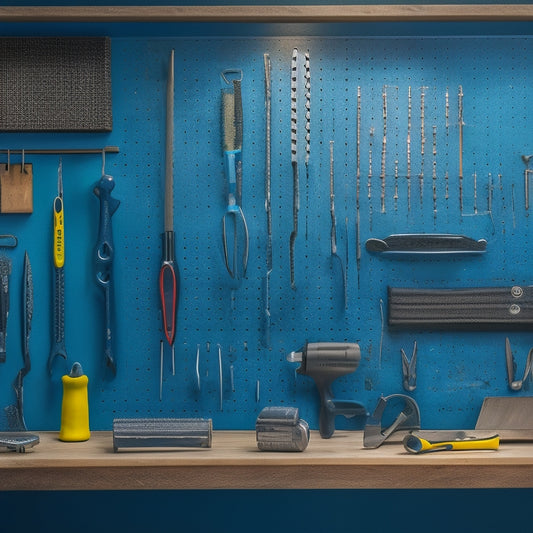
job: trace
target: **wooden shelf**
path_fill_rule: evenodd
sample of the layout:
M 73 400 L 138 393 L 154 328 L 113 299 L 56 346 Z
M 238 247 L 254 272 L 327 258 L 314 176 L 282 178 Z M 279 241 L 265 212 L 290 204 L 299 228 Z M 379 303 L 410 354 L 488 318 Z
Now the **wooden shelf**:
M 533 20 L 533 4 L 480 4 L 462 5 L 454 4 L 430 5 L 283 5 L 279 6 L 261 5 L 209 6 L 22 6 L 0 6 L 0 21 L 5 22 L 249 22 L 269 23 L 356 22 L 375 22 L 396 21 L 400 22 L 459 21 L 522 21 Z
M 112 432 L 93 432 L 89 441 L 78 443 L 59 442 L 57 432 L 40 432 L 41 443 L 25 454 L 0 453 L 1 490 L 123 490 L 176 489 L 338 489 L 379 488 L 387 489 L 428 488 L 533 488 L 533 445 L 529 443 L 502 443 L 498 451 L 441 452 L 420 456 L 408 454 L 400 442 L 386 443 L 377 449 L 363 449 L 363 433 L 337 431 L 330 440 L 321 439 L 317 432 L 312 432 L 309 447 L 302 453 L 278 453 L 262 452 L 257 449 L 254 431 L 214 431 L 211 449 L 125 450 L 113 453 Z

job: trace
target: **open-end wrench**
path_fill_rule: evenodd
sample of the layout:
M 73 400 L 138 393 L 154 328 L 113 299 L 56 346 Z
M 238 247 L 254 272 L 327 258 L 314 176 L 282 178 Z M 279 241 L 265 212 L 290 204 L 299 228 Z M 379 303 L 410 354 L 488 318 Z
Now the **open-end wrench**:
M 47 366 L 49 374 L 52 375 L 53 367 L 56 358 L 61 356 L 66 362 L 67 356 L 65 342 L 65 274 L 64 270 L 65 256 L 64 227 L 63 187 L 62 178 L 62 163 L 60 159 L 58 170 L 58 192 L 53 204 L 53 254 L 54 272 L 53 295 L 52 344 Z
M 100 201 L 100 210 L 98 239 L 95 250 L 96 282 L 104 289 L 105 323 L 105 337 L 104 354 L 106 367 L 110 369 L 113 375 L 116 375 L 116 365 L 113 354 L 112 343 L 112 330 L 111 305 L 112 293 L 111 289 L 112 271 L 112 266 L 114 254 L 114 247 L 112 233 L 111 218 L 119 206 L 121 201 L 111 197 L 111 193 L 115 185 L 114 181 L 112 177 L 104 174 L 95 186 L 93 191 Z

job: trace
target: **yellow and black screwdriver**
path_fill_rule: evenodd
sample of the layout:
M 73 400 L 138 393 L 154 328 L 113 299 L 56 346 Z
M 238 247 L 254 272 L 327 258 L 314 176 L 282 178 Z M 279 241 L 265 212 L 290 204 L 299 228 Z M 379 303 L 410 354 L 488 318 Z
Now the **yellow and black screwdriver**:
M 174 50 L 171 50 L 167 86 L 166 133 L 165 195 L 164 202 L 164 229 L 162 247 L 163 253 L 162 263 L 159 278 L 159 283 L 162 311 L 163 326 L 165 337 L 172 350 L 172 373 L 175 374 L 175 353 L 174 346 L 176 327 L 176 313 L 179 285 L 179 273 L 175 259 L 175 235 L 173 229 L 173 155 L 174 133 L 173 129 L 174 111 Z M 162 376 L 162 369 L 161 367 L 160 380 L 160 397 L 161 399 Z M 163 344 L 161 344 L 161 357 L 163 354 Z

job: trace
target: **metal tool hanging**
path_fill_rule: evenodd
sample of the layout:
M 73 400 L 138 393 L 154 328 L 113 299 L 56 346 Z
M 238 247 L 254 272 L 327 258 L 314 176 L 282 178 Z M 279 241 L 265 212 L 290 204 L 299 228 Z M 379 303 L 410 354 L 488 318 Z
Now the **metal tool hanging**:
M 114 377 L 116 374 L 116 363 L 113 352 L 112 319 L 112 269 L 114 254 L 114 248 L 111 219 L 121 202 L 111 196 L 115 183 L 112 176 L 105 174 L 105 153 L 103 155 L 102 177 L 94 187 L 93 192 L 98 197 L 100 205 L 98 238 L 95 251 L 96 283 L 102 287 L 104 294 L 104 315 L 105 333 L 104 356 L 105 365 L 112 373 Z
M 15 393 L 16 402 L 6 407 L 5 410 L 9 431 L 27 431 L 26 423 L 24 418 L 23 401 L 23 382 L 25 377 L 31 369 L 31 365 L 29 343 L 33 313 L 33 282 L 31 266 L 27 252 L 25 252 L 24 259 L 22 297 L 22 352 L 23 366 L 19 371 L 13 382 L 12 387 Z
M 269 55 L 265 53 L 264 58 L 265 82 L 265 124 L 266 128 L 265 141 L 265 160 L 266 164 L 265 175 L 265 207 L 267 222 L 266 266 L 265 286 L 264 319 L 264 343 L 266 347 L 270 347 L 271 314 L 270 307 L 270 279 L 273 268 L 272 233 L 271 185 L 271 64 Z
M 52 325 L 52 344 L 47 366 L 49 374 L 52 375 L 54 364 L 57 357 L 64 359 L 66 369 L 67 354 L 65 340 L 65 273 L 64 269 L 65 261 L 65 243 L 64 220 L 63 186 L 62 175 L 62 161 L 60 157 L 58 169 L 58 191 L 53 203 L 53 248 L 52 252 L 53 258 L 54 275 L 53 282 L 53 297 L 52 306 L 53 310 Z M 61 376 L 66 372 L 62 369 Z
M 530 349 L 527 356 L 524 372 L 522 379 L 516 380 L 515 375 L 517 366 L 512 352 L 509 338 L 505 338 L 505 350 L 508 385 L 511 390 L 516 391 L 527 389 L 529 384 L 532 379 L 533 353 L 533 348 Z
M 331 242 L 331 257 L 336 261 L 339 266 L 341 274 L 343 299 L 343 303 L 345 310 L 347 307 L 347 296 L 346 275 L 346 271 L 342 259 L 337 251 L 336 226 L 335 204 L 334 183 L 334 141 L 330 141 L 330 206 L 331 228 L 331 234 L 330 238 Z
M 175 239 L 173 217 L 173 182 L 174 110 L 174 49 L 170 54 L 167 85 L 166 120 L 165 184 L 164 203 L 164 232 L 162 236 L 162 263 L 159 276 L 159 286 L 161 302 L 164 335 L 172 351 L 172 374 L 175 374 L 175 340 L 177 304 L 179 289 L 179 272 L 176 265 L 175 254 Z M 160 393 L 162 384 L 162 367 L 160 373 Z M 160 348 L 163 352 L 163 343 Z
M 248 262 L 249 238 L 247 223 L 241 206 L 242 202 L 242 156 L 243 134 L 243 112 L 241 87 L 243 72 L 239 69 L 225 69 L 221 74 L 224 86 L 221 92 L 222 100 L 222 122 L 224 167 L 228 190 L 227 208 L 222 220 L 222 236 L 225 266 L 232 280 L 238 285 L 245 276 Z
M 289 238 L 290 256 L 290 280 L 292 289 L 296 289 L 295 276 L 295 244 L 298 233 L 299 203 L 299 182 L 298 159 L 299 155 L 298 148 L 298 111 L 299 91 L 301 90 L 300 75 L 300 58 L 297 48 L 293 49 L 291 68 L 291 160 L 293 179 L 293 228 Z
M 6 359 L 6 349 L 7 325 L 9 310 L 9 275 L 10 277 L 12 267 L 10 258 L 4 257 L 0 257 L 0 363 L 5 363 Z

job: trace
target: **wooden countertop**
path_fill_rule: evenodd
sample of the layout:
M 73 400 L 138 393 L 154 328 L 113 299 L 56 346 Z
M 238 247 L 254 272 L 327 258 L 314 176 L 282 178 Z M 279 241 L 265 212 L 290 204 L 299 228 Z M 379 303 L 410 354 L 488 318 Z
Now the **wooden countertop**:
M 9 22 L 254 22 L 282 23 L 291 22 L 357 22 L 410 21 L 510 21 L 533 19 L 533 6 L 528 4 L 419 4 L 391 5 L 387 4 L 353 5 L 257 5 L 179 6 L 90 6 L 8 6 L 0 7 L 0 21 Z
M 39 433 L 41 443 L 25 454 L 10 452 L 0 453 L 1 490 L 100 490 L 175 489 L 290 489 L 385 488 L 533 488 L 533 443 L 502 442 L 498 451 L 441 452 L 418 456 L 407 453 L 400 442 L 387 442 L 377 449 L 363 449 L 363 432 L 336 432 L 330 440 L 321 439 L 317 432 L 312 432 L 309 446 L 304 452 L 288 453 L 261 452 L 257 449 L 254 431 L 214 431 L 212 449 L 124 450 L 114 453 L 111 432 L 93 432 L 89 441 L 78 443 L 59 442 L 56 432 Z

